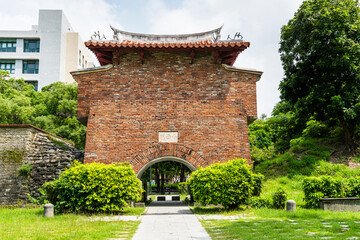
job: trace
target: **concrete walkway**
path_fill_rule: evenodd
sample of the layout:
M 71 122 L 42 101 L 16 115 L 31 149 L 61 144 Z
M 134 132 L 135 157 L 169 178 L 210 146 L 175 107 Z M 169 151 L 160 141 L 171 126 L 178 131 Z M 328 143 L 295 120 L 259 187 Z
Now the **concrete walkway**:
M 133 240 L 143 240 L 147 239 L 152 240 L 186 240 L 190 239 L 205 240 L 211 240 L 209 235 L 198 220 L 197 218 L 183 202 L 169 202 L 171 201 L 162 202 L 154 201 L 149 206 L 146 213 L 142 215 L 142 219 L 138 229 L 134 235 Z

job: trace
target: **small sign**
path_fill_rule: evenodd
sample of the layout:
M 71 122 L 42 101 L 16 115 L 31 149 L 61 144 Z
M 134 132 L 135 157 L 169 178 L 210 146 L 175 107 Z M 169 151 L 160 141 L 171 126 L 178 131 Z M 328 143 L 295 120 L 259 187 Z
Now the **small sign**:
M 159 142 L 162 143 L 177 143 L 178 141 L 178 132 L 159 132 Z

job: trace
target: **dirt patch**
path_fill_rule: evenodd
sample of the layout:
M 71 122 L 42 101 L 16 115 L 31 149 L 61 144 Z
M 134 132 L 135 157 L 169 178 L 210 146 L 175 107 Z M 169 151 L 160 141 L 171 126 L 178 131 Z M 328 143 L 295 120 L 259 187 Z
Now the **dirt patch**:
M 350 150 L 348 146 L 344 144 L 339 142 L 334 142 L 336 143 L 331 144 L 331 150 L 329 162 L 340 164 L 338 163 L 344 164 L 354 169 L 360 167 L 360 163 L 354 162 L 353 160 L 355 156 L 359 156 L 360 154 L 360 148 L 354 149 L 356 150 Z

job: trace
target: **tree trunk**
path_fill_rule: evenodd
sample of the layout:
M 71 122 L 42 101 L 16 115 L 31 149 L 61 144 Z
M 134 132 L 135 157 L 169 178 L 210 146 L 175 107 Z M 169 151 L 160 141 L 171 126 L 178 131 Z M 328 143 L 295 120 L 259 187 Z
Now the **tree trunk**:
M 180 180 L 180 182 L 184 182 L 185 181 L 184 177 L 185 179 L 185 172 L 184 165 L 181 165 Z
M 165 177 L 163 172 L 161 172 L 161 194 L 165 194 L 164 184 L 165 180 Z
M 144 182 L 143 184 L 143 188 L 145 191 L 143 193 L 143 197 L 142 201 L 145 202 L 147 201 L 147 182 Z
M 160 179 L 158 167 L 156 165 L 155 170 L 155 176 L 157 188 L 157 193 L 161 192 L 160 191 Z
M 344 119 L 342 115 L 340 118 L 340 124 L 343 129 L 344 133 L 344 139 L 345 143 L 349 146 L 350 149 L 354 149 L 355 144 L 352 138 L 352 131 L 350 130 L 348 125 Z

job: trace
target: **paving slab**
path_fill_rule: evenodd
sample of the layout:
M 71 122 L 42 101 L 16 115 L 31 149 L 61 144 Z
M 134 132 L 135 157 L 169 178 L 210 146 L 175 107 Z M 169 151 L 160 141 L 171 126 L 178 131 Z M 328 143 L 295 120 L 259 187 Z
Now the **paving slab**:
M 192 239 L 203 240 L 211 240 L 210 236 L 202 226 L 197 218 L 183 202 L 175 202 L 169 201 L 161 202 L 153 201 L 149 206 L 145 214 L 141 215 L 141 222 L 132 240 L 142 240 L 146 239 L 163 240 L 188 240 Z
M 139 219 L 139 217 L 137 216 L 133 216 L 129 215 L 131 216 L 114 216 L 96 217 L 90 217 L 84 220 L 85 221 L 138 221 Z
M 197 216 L 203 220 L 232 220 L 249 219 L 256 219 L 256 217 L 249 217 L 241 215 L 204 215 L 200 214 Z

